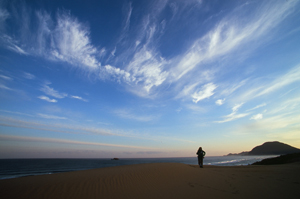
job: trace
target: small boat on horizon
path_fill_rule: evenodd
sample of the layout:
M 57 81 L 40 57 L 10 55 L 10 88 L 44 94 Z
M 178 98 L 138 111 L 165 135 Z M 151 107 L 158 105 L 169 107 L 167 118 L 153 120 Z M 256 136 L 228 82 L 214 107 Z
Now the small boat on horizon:
M 113 160 L 119 160 L 119 158 L 112 158 L 114 159 L 110 159 Z

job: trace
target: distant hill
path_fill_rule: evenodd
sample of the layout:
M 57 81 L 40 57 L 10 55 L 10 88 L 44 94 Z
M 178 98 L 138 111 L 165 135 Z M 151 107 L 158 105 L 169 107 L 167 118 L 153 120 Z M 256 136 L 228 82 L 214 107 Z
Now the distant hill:
M 300 153 L 300 149 L 296 148 L 286 144 L 276 141 L 272 142 L 265 142 L 264 144 L 254 147 L 251 151 L 247 152 L 243 152 L 234 154 L 231 153 L 226 156 L 237 155 L 281 155 L 295 153 Z

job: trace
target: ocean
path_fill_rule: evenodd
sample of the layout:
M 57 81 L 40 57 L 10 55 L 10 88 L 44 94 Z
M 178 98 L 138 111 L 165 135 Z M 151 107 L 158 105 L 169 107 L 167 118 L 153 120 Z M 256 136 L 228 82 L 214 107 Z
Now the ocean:
M 126 158 L 117 160 L 105 159 L 0 159 L 0 180 L 3 179 L 15 178 L 27 176 L 40 175 L 50 174 L 62 172 L 66 172 L 99 168 L 127 165 L 150 163 L 181 163 L 193 165 L 197 165 L 197 157 L 185 157 L 181 158 Z M 204 165 L 231 166 L 248 165 L 266 158 L 274 157 L 276 156 L 209 156 L 204 158 Z

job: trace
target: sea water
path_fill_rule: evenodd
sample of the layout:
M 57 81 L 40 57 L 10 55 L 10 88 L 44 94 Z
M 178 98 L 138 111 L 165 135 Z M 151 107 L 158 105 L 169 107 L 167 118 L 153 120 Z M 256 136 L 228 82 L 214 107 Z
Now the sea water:
M 197 165 L 197 157 L 184 157 L 182 158 L 134 158 L 128 159 L 126 158 L 117 160 L 105 159 L 0 159 L 0 180 L 2 179 L 15 178 L 27 176 L 36 175 L 52 174 L 54 173 L 74 171 L 117 166 L 150 163 L 181 163 L 193 165 Z M 266 158 L 274 157 L 276 156 L 209 156 L 204 158 L 204 165 L 231 166 L 248 165 Z

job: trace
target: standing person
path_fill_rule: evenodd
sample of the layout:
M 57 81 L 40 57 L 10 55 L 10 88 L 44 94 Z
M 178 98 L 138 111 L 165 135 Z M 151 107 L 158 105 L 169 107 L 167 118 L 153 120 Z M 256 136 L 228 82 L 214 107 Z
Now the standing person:
M 198 155 L 198 163 L 201 169 L 202 167 L 203 169 L 203 159 L 206 153 L 206 152 L 202 150 L 202 146 L 201 148 L 200 146 L 196 154 Z

